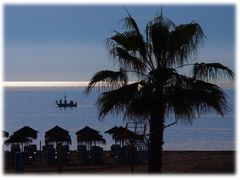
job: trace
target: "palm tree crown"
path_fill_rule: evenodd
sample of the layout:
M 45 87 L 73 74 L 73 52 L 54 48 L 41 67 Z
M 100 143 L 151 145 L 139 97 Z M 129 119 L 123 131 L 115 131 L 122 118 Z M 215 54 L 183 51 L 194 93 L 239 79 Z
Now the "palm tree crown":
M 195 116 L 210 110 L 214 110 L 221 115 L 224 115 L 224 111 L 227 110 L 227 103 L 225 95 L 222 89 L 208 81 L 213 80 L 217 80 L 223 78 L 233 78 L 234 74 L 229 68 L 217 63 L 195 63 L 189 62 L 192 56 L 196 54 L 198 47 L 202 45 L 203 40 L 205 36 L 199 24 L 194 21 L 188 24 L 176 25 L 171 21 L 163 16 L 162 12 L 146 25 L 145 38 L 141 33 L 135 20 L 129 15 L 124 19 L 126 31 L 120 32 L 116 31 L 114 35 L 107 39 L 107 44 L 109 49 L 109 53 L 113 58 L 114 63 L 119 65 L 119 71 L 114 71 L 106 70 L 98 72 L 93 76 L 86 90 L 89 93 L 96 85 L 104 91 L 99 97 L 97 101 L 97 105 L 100 119 L 111 113 L 115 114 L 122 113 L 126 119 L 138 122 L 143 121 L 148 122 L 150 127 L 149 133 L 148 150 L 148 162 L 150 172 L 161 172 L 162 161 L 163 137 L 165 126 L 165 119 L 168 114 L 173 113 L 177 121 L 181 119 L 191 123 Z M 185 66 L 192 66 L 192 74 L 188 76 L 181 74 L 179 70 Z M 135 76 L 137 82 L 129 82 L 129 75 Z
M 227 108 L 227 102 L 223 90 L 217 86 L 209 82 L 211 80 L 217 80 L 223 78 L 233 78 L 233 72 L 228 68 L 219 63 L 194 63 L 188 64 L 191 57 L 196 54 L 198 47 L 202 45 L 205 36 L 199 24 L 195 22 L 187 24 L 176 25 L 170 20 L 161 14 L 156 17 L 146 25 L 145 33 L 145 37 L 140 31 L 135 20 L 129 15 L 124 20 L 126 31 L 122 32 L 115 31 L 114 35 L 107 39 L 107 44 L 109 49 L 109 53 L 113 58 L 114 63 L 119 65 L 119 71 L 114 71 L 106 70 L 98 72 L 93 76 L 86 90 L 89 94 L 93 87 L 98 87 L 105 91 L 98 98 L 97 103 L 99 114 L 99 118 L 103 118 L 109 113 L 117 114 L 124 113 L 125 118 L 138 121 L 143 120 L 148 120 L 151 115 L 152 109 L 161 109 L 163 116 L 173 112 L 177 120 L 180 119 L 191 121 L 195 116 L 210 110 L 214 110 L 222 115 Z M 192 66 L 192 74 L 188 76 L 181 74 L 178 70 L 187 65 Z M 129 76 L 136 76 L 137 82 L 129 82 Z

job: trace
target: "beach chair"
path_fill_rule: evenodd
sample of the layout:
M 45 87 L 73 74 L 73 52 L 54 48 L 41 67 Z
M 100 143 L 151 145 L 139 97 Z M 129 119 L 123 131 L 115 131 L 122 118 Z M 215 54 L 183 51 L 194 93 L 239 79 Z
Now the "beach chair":
M 20 152 L 21 151 L 20 146 L 19 144 L 13 144 L 11 147 L 11 152 L 13 153 Z
M 70 153 L 69 145 L 65 145 L 61 147 L 63 148 L 62 149 L 64 153 L 69 155 Z
M 121 148 L 120 159 L 122 163 L 124 163 L 128 164 L 135 163 L 139 162 L 140 158 L 139 159 L 139 154 L 137 152 L 137 148 L 135 146 L 125 145 L 127 146 L 123 146 L 122 150 Z
M 102 148 L 99 146 L 92 146 L 91 151 L 90 149 L 90 154 L 91 162 L 92 164 L 96 164 L 103 163 L 104 161 L 104 157 L 103 148 Z
M 113 144 L 111 147 L 111 156 L 115 158 L 115 159 L 119 159 L 121 151 L 121 146 L 117 144 Z
M 137 151 L 137 154 L 140 162 L 147 162 L 148 160 L 148 151 L 144 150 L 140 150 L 142 151 Z
M 61 153 L 62 159 L 65 164 L 68 164 L 69 162 L 69 158 L 70 154 L 69 145 L 63 145 L 62 148 L 62 152 Z
M 27 163 L 31 163 L 32 161 L 37 159 L 37 146 L 34 144 L 30 145 L 24 147 L 25 158 L 25 162 Z
M 47 164 L 52 164 L 56 163 L 57 158 L 57 154 L 53 145 L 47 145 L 42 147 L 44 156 L 46 158 L 47 162 Z
M 37 145 L 33 144 L 29 145 L 24 147 L 24 151 L 26 155 L 29 159 L 33 159 L 36 158 L 37 154 Z
M 85 145 L 78 145 L 77 148 L 77 152 L 79 161 L 82 163 L 89 163 L 90 159 L 89 152 L 88 153 L 87 149 Z
M 9 164 L 12 165 L 14 165 L 15 161 L 15 155 L 17 152 L 21 152 L 20 145 L 18 144 L 13 144 L 12 146 L 11 144 L 10 152 L 7 152 L 6 155 L 8 155 L 4 157 L 7 157 L 5 158 L 9 160 Z

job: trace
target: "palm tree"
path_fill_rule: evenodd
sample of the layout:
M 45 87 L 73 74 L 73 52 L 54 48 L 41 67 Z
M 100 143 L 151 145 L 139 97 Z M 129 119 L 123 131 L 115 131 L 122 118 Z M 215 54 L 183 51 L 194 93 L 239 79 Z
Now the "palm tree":
M 103 91 L 97 100 L 97 106 L 100 120 L 108 114 L 118 114 L 122 113 L 127 120 L 136 122 L 143 121 L 148 122 L 150 127 L 149 146 L 149 172 L 161 172 L 162 158 L 163 136 L 167 118 L 169 114 L 174 114 L 177 123 L 180 120 L 191 123 L 194 117 L 210 110 L 214 110 L 218 113 L 223 116 L 228 108 L 226 98 L 223 90 L 212 82 L 224 78 L 234 79 L 234 73 L 227 67 L 219 63 L 194 63 L 189 60 L 195 56 L 199 47 L 203 45 L 203 41 L 205 37 L 202 29 L 198 23 L 194 22 L 178 25 L 162 15 L 162 13 L 147 23 L 145 31 L 145 37 L 140 31 L 136 22 L 129 13 L 127 17 L 123 19 L 126 31 L 122 32 L 115 31 L 114 35 L 107 39 L 107 44 L 109 49 L 109 53 L 112 57 L 115 64 L 120 66 L 118 71 L 105 70 L 97 72 L 91 79 L 85 92 L 90 93 L 94 87 Z M 181 69 L 186 66 L 190 66 L 193 70 L 189 76 L 182 74 Z M 135 77 L 129 81 L 129 76 Z M 131 80 L 136 79 L 136 81 Z

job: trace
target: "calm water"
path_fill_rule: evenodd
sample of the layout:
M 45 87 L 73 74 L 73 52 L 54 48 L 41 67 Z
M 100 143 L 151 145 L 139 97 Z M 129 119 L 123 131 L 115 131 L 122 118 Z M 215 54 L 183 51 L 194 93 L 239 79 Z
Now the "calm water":
M 4 124 L 5 130 L 11 134 L 18 129 L 27 125 L 39 131 L 37 140 L 32 142 L 39 145 L 40 139 L 44 145 L 44 132 L 57 125 L 69 131 L 72 139 L 71 149 L 76 149 L 76 137 L 75 132 L 86 126 L 96 129 L 102 134 L 107 141 L 107 144 L 102 147 L 108 150 L 113 142 L 109 135 L 104 134 L 105 131 L 116 125 L 121 125 L 125 126 L 126 122 L 123 121 L 122 116 L 108 116 L 102 121 L 97 120 L 97 112 L 94 104 L 98 96 L 98 92 L 93 92 L 91 95 L 87 96 L 83 93 L 83 88 L 6 88 L 4 96 L 5 96 L 4 116 L 5 122 Z M 213 112 L 206 114 L 199 118 L 195 119 L 192 126 L 181 123 L 167 128 L 165 132 L 165 139 L 164 150 L 234 150 L 235 146 L 235 105 L 234 90 L 225 90 L 227 95 L 231 109 L 223 118 Z M 55 106 L 55 100 L 62 98 L 66 95 L 68 100 L 73 100 L 78 102 L 78 107 L 71 109 L 60 109 Z M 169 123 L 173 122 L 170 117 Z

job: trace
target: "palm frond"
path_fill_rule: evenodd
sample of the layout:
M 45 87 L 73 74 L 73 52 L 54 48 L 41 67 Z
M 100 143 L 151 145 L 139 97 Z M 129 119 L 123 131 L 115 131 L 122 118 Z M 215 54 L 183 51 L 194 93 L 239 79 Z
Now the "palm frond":
M 219 63 L 195 63 L 194 67 L 193 68 L 193 76 L 195 79 L 204 80 L 216 80 L 225 78 L 234 79 L 234 73 L 232 70 L 225 66 Z
M 132 101 L 127 105 L 126 110 L 124 115 L 124 119 L 138 122 L 142 121 L 146 121 L 149 117 L 150 107 L 152 107 L 148 105 L 152 104 L 152 103 L 148 96 L 148 98 L 138 97 L 140 98 L 137 98 Z
M 133 17 L 129 14 L 129 13 L 128 11 L 128 15 L 127 17 L 123 19 L 125 27 L 129 30 L 135 32 L 136 32 L 136 36 L 138 37 L 139 51 L 140 54 L 144 61 L 147 61 L 146 55 L 147 57 L 146 51 L 146 47 L 145 43 L 146 44 L 144 40 L 143 36 L 140 31 L 136 22 Z
M 145 72 L 146 70 L 146 66 L 142 61 L 141 59 L 136 56 L 131 55 L 128 51 L 123 48 L 119 47 L 120 46 L 116 46 L 112 49 L 111 54 L 112 54 L 114 59 L 119 63 L 121 68 L 126 69 L 133 70 L 137 72 Z
M 132 31 L 136 31 L 138 35 L 139 34 L 140 35 L 141 34 L 137 24 L 133 17 L 129 14 L 128 16 L 123 19 L 124 24 L 126 28 Z
M 168 61 L 168 66 L 171 66 L 175 64 L 180 65 L 189 60 L 189 56 L 193 55 L 197 53 L 197 49 L 202 43 L 205 37 L 200 25 L 197 23 L 191 22 L 193 23 L 187 24 L 183 24 L 175 27 L 175 29 L 170 33 L 169 38 L 168 57 L 167 55 Z
M 127 74 L 120 69 L 120 71 L 114 71 L 106 70 L 100 71 L 94 74 L 94 75 L 91 79 L 85 91 L 86 93 L 90 93 L 90 92 L 95 85 L 98 84 L 100 88 L 109 88 L 118 87 L 127 84 L 128 79 Z
M 228 109 L 227 102 L 224 91 L 216 85 L 184 76 L 180 75 L 179 76 L 175 86 L 169 87 L 166 93 L 166 100 L 168 103 L 168 108 L 169 112 L 173 112 L 178 119 L 187 119 L 190 123 L 197 113 L 199 115 L 208 111 L 213 110 L 223 116 L 225 111 Z
M 199 113 L 200 112 L 202 111 L 202 112 L 213 109 L 214 110 L 218 113 L 223 116 L 225 111 L 228 110 L 228 107 L 225 93 L 224 92 L 221 88 L 213 84 L 198 80 L 199 81 L 194 81 L 194 83 L 192 89 L 198 97 L 197 98 L 199 103 L 200 109 Z
M 106 40 L 106 43 L 107 45 L 110 49 L 116 45 L 121 46 L 128 51 L 132 51 L 135 52 L 140 50 L 141 48 L 141 38 L 137 35 L 136 31 L 126 31 L 121 33 L 119 32 L 115 32 L 115 34 Z
M 99 115 L 99 119 L 101 119 L 105 117 L 108 113 L 117 114 L 121 112 L 124 112 L 125 108 L 130 102 L 131 100 L 135 98 L 138 92 L 138 82 L 123 86 L 118 89 L 105 92 L 100 95 L 98 99 L 96 104 L 97 104 Z
M 167 49 L 168 45 L 169 34 L 171 29 L 175 26 L 173 22 L 166 18 L 165 18 L 161 15 L 162 16 L 157 16 L 154 20 L 149 22 L 146 27 L 147 41 L 147 43 L 152 45 L 152 49 L 154 54 L 156 58 L 156 63 L 158 67 L 163 66 L 165 65 Z
M 139 82 L 138 91 L 138 96 L 131 101 L 128 105 L 125 112 L 124 117 L 125 119 L 133 121 L 146 121 L 150 117 L 150 113 L 153 108 L 160 108 L 159 102 L 163 99 L 158 93 L 157 96 L 154 92 L 154 86 L 150 83 L 145 81 L 141 81 Z

